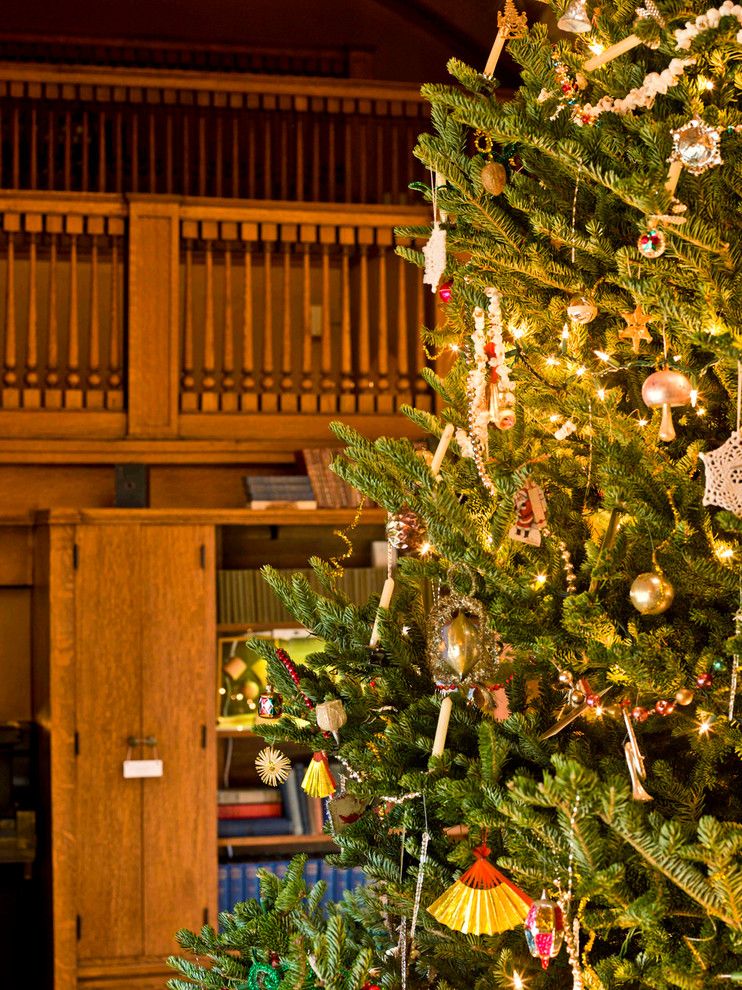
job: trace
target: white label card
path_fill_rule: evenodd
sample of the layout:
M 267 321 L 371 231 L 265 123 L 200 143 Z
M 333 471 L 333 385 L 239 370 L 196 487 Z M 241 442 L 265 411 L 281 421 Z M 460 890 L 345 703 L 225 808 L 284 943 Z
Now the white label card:
M 160 759 L 127 759 L 123 761 L 123 778 L 154 778 L 163 776 L 163 761 Z

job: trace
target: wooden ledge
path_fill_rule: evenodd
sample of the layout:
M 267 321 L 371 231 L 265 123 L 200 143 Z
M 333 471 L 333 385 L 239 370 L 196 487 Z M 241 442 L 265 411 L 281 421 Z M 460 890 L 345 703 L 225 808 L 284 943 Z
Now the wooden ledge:
M 292 509 L 272 510 L 229 509 L 136 509 L 102 508 L 90 509 L 54 508 L 34 513 L 34 521 L 41 525 L 108 524 L 161 524 L 180 525 L 187 524 L 249 526 L 342 526 L 350 524 L 356 516 L 357 508 L 301 510 Z M 386 519 L 386 511 L 379 508 L 364 509 L 359 525 L 382 525 Z

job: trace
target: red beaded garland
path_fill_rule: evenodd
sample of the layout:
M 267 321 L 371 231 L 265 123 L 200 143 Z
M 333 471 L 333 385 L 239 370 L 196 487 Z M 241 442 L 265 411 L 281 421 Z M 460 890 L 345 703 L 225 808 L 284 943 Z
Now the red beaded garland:
M 637 706 L 633 708 L 631 713 L 632 717 L 635 721 L 642 722 L 646 721 L 649 716 L 649 713 L 647 709 L 641 706 Z
M 713 683 L 713 676 L 710 672 L 706 672 L 699 675 L 696 679 L 696 684 L 698 688 L 703 689 L 711 687 Z

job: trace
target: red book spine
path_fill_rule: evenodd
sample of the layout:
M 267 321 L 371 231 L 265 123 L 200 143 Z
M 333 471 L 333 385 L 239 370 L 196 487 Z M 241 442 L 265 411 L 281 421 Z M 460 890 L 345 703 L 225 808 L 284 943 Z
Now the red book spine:
M 220 820 L 229 819 L 240 819 L 280 817 L 282 813 L 282 806 L 281 802 L 272 802 L 270 803 L 257 803 L 226 805 L 222 805 L 218 806 L 218 817 Z

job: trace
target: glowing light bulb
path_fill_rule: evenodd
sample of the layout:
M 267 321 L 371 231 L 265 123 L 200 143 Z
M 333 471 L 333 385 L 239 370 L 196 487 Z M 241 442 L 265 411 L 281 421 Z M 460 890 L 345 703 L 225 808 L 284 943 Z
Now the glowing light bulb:
M 547 576 L 544 574 L 537 574 L 534 580 L 534 584 L 536 588 L 543 587 L 547 580 Z
M 734 555 L 734 550 L 733 548 L 723 544 L 720 544 L 715 551 L 717 557 L 721 560 L 726 560 L 731 559 Z
M 605 47 L 601 42 L 595 41 L 588 46 L 590 51 L 596 55 L 600 55 L 605 51 Z
M 681 355 L 675 355 L 674 354 L 673 359 L 676 363 L 680 361 L 681 359 Z
M 553 414 L 549 417 L 550 421 L 550 422 L 554 423 L 558 422 L 560 418 L 558 414 Z
M 451 344 L 449 348 L 452 352 L 458 352 L 460 349 L 458 344 Z
M 698 728 L 699 735 L 704 735 L 708 734 L 711 730 L 713 722 L 713 717 L 706 717 L 700 724 Z
M 696 414 L 700 417 L 702 417 L 706 415 L 707 410 L 703 407 L 698 407 L 696 411 Z
M 585 374 L 587 369 L 583 366 L 579 366 L 575 371 L 576 375 L 581 377 Z
M 514 339 L 520 339 L 525 335 L 526 331 L 522 327 L 516 326 L 511 328 L 511 332 Z
M 638 421 L 638 425 L 641 427 L 645 427 L 647 426 L 649 421 L 648 420 L 644 418 L 640 418 Z
M 714 87 L 714 81 L 702 75 L 700 75 L 697 80 L 699 89 L 704 90 L 711 91 Z
M 567 325 L 568 324 L 565 324 L 561 333 L 561 336 L 563 340 L 565 340 L 569 338 L 569 329 Z
M 699 396 L 698 390 L 693 387 L 690 391 L 690 403 L 693 408 L 696 407 Z
M 426 541 L 421 546 L 419 550 L 420 556 L 424 556 L 430 553 L 432 549 L 432 544 Z
M 555 356 L 551 355 L 547 357 L 545 363 L 549 366 L 554 366 L 559 365 L 559 360 Z
M 604 388 L 601 388 L 597 389 L 596 394 L 599 400 L 603 401 L 605 398 L 605 390 Z
M 525 984 L 522 978 L 517 970 L 513 972 L 512 982 L 514 990 L 524 990 Z
M 604 362 L 610 361 L 610 355 L 603 351 L 599 350 L 595 350 L 594 353 L 598 359 Z

